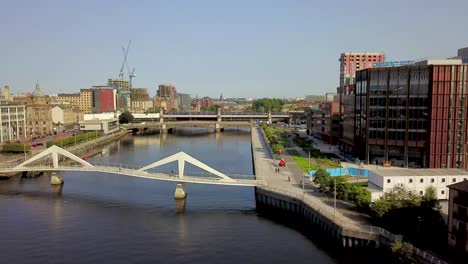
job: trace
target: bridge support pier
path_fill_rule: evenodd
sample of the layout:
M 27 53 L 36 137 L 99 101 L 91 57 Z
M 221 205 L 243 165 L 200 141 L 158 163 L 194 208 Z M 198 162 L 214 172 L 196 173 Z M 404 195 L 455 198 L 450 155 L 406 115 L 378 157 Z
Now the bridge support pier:
M 58 172 L 53 171 L 52 173 L 51 171 L 51 182 L 50 180 L 51 185 L 63 185 L 64 182 L 63 177 L 60 177 Z
M 224 129 L 220 123 L 216 123 L 215 128 L 216 132 L 220 132 L 224 131 Z
M 175 191 L 174 198 L 177 199 L 184 199 L 186 198 L 186 194 L 183 183 L 177 183 L 177 185 Z
M 168 128 L 167 128 L 166 124 L 161 124 L 160 130 L 160 134 L 163 134 L 168 132 Z

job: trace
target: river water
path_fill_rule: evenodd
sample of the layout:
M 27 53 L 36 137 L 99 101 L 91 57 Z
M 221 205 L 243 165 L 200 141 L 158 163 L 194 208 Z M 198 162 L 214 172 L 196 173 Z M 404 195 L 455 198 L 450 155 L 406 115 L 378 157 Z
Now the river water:
M 326 251 L 296 230 L 258 215 L 255 210 L 254 188 L 186 184 L 187 198 L 183 214 L 181 204 L 175 204 L 173 197 L 176 183 L 99 173 L 66 172 L 64 176 L 65 183 L 61 189 L 50 186 L 48 174 L 32 179 L 13 178 L 0 182 L 0 263 L 338 263 L 337 258 L 332 251 Z M 218 134 L 205 132 L 201 130 L 187 130 L 165 135 L 127 136 L 107 147 L 106 154 L 88 158 L 90 162 L 115 162 L 143 166 L 167 156 L 182 151 L 227 174 L 253 174 L 250 137 L 250 131 L 234 130 Z M 169 166 L 166 170 L 174 169 Z

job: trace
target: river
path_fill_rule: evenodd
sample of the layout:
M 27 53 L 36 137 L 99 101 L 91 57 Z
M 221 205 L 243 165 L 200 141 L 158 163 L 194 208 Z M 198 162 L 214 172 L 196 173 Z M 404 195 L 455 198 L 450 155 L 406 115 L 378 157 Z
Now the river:
M 176 204 L 173 198 L 175 183 L 100 173 L 66 172 L 64 176 L 65 183 L 61 189 L 51 187 L 48 175 L 30 179 L 14 178 L 0 182 L 0 262 L 5 263 L 336 263 L 349 261 L 339 261 L 332 251 L 323 249 L 316 240 L 312 240 L 292 228 L 259 215 L 255 211 L 254 188 L 226 186 L 186 184 L 187 198 L 184 213 L 182 204 Z M 108 146 L 105 154 L 88 158 L 90 162 L 115 162 L 143 166 L 177 152 L 182 151 L 227 174 L 253 174 L 250 137 L 249 130 L 228 130 L 223 133 L 207 133 L 202 130 L 180 130 L 173 135 L 128 136 Z M 166 170 L 173 169 L 169 165 Z

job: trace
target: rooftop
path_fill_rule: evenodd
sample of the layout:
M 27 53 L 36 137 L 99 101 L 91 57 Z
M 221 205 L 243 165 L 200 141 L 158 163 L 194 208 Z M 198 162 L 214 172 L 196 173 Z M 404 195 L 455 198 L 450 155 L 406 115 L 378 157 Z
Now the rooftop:
M 413 176 L 468 176 L 468 171 L 461 169 L 417 169 L 391 168 L 386 169 L 381 169 L 371 170 L 371 173 L 376 174 L 380 176 L 387 177 Z
M 455 59 L 431 59 L 419 61 L 414 63 L 416 65 L 460 65 L 462 64 L 462 60 L 457 58 Z
M 454 184 L 447 186 L 451 189 L 454 189 L 459 191 L 468 192 L 468 180 L 467 180 Z

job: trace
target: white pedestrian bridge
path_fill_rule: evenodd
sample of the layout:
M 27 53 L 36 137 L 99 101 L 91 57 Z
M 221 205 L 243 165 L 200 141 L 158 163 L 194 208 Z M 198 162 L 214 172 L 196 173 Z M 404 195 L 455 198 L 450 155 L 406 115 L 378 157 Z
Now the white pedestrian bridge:
M 257 186 L 263 182 L 253 179 L 253 175 L 227 175 L 203 163 L 183 152 L 180 152 L 173 155 L 154 162 L 143 167 L 128 165 L 117 163 L 90 163 L 84 160 L 68 151 L 57 146 L 52 146 L 47 149 L 18 165 L 2 165 L 0 168 L 0 173 L 23 172 L 27 171 L 38 172 L 53 171 L 51 172 L 64 171 L 93 172 L 111 173 L 123 175 L 127 176 L 183 183 L 191 183 L 221 185 L 240 186 Z M 176 161 L 178 165 L 177 173 L 164 173 L 150 171 L 153 169 Z M 199 175 L 185 175 L 185 164 L 186 162 L 205 171 L 207 173 L 196 173 Z M 59 156 L 65 157 L 65 159 L 59 159 Z

